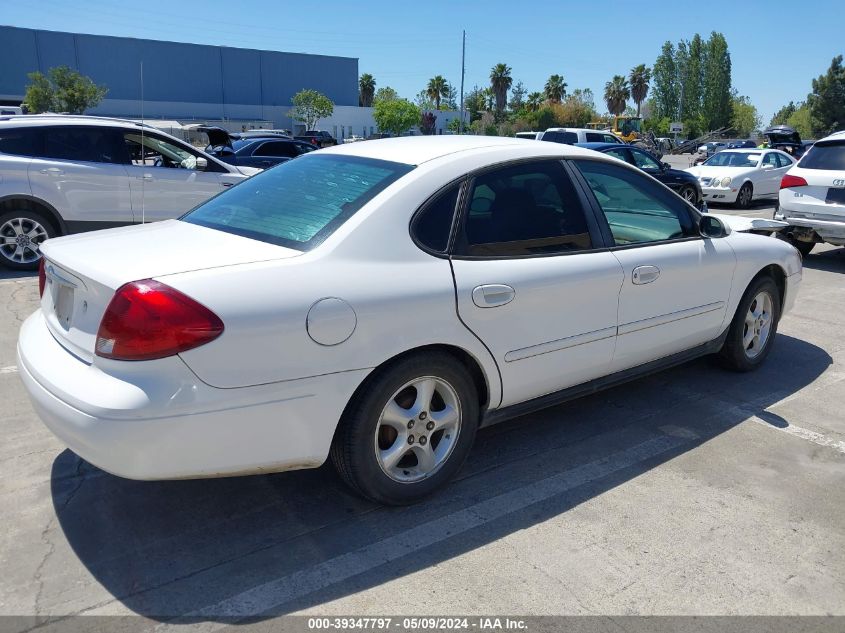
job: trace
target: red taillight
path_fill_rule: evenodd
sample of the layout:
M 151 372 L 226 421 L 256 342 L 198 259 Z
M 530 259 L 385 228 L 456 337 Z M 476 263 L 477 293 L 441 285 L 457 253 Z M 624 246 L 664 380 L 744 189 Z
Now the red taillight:
M 203 345 L 217 338 L 225 330 L 222 321 L 210 310 L 184 294 L 162 283 L 152 280 L 143 280 L 125 284 L 118 289 L 108 306 L 99 327 L 96 343 L 96 354 L 102 357 L 120 360 L 149 360 L 167 357 Z
M 808 186 L 807 182 L 804 178 L 797 176 L 787 174 L 782 177 L 780 184 L 780 189 L 796 187 Z
M 44 291 L 46 283 L 45 260 L 43 256 L 42 256 L 39 261 L 38 275 L 39 289 L 39 296 L 43 296 Z

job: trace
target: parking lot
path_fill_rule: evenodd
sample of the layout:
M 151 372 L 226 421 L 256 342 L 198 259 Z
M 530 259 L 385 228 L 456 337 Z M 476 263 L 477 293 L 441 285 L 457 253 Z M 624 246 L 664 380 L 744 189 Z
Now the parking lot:
M 774 351 L 760 372 L 729 374 L 707 359 L 482 431 L 460 476 L 435 498 L 411 508 L 382 508 L 350 494 L 328 465 L 317 470 L 215 480 L 136 482 L 106 474 L 69 452 L 36 418 L 17 375 L 15 349 L 18 326 L 37 306 L 36 278 L 0 270 L 0 395 L 3 405 L 0 457 L 0 512 L 6 525 L 0 538 L 0 615 L 138 614 L 157 622 L 178 615 L 214 622 L 245 615 L 502 614 L 845 615 L 845 326 L 845 249 L 820 246 L 805 262 L 804 280 L 795 310 L 783 319 Z M 771 218 L 771 203 L 755 204 L 748 214 Z M 32 617 L 18 622 L 21 630 L 37 623 Z

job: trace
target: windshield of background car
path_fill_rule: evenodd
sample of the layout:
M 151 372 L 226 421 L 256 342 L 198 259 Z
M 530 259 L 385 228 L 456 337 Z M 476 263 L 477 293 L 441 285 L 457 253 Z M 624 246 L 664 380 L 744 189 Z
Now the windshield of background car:
M 722 151 L 714 155 L 702 164 L 705 166 L 730 167 L 756 167 L 760 159 L 760 154 L 752 153 L 745 153 L 726 151 Z
M 412 165 L 351 156 L 310 154 L 260 173 L 213 198 L 182 217 L 184 221 L 254 239 L 304 251 L 312 249 L 324 240 L 382 190 L 413 169 Z
M 800 168 L 827 170 L 836 170 L 841 171 L 845 170 L 845 142 L 840 143 L 826 144 L 817 143 L 804 155 L 799 164 Z

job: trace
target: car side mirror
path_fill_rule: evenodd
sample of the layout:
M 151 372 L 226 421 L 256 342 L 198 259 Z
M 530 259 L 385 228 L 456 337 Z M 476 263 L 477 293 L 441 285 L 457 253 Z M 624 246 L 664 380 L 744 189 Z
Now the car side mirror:
M 670 164 L 667 162 L 662 162 L 661 165 L 664 170 L 668 170 L 672 168 Z
M 729 227 L 718 218 L 711 215 L 702 215 L 699 225 L 699 231 L 702 237 L 709 238 L 719 238 L 726 237 L 730 232 Z
M 196 164 L 195 169 L 199 171 L 205 171 L 208 167 L 208 162 L 206 158 L 202 157 L 196 157 Z

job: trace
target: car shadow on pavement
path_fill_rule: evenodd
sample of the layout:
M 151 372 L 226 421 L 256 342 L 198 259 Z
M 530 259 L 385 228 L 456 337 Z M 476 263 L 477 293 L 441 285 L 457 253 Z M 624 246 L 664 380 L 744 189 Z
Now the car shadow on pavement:
M 803 267 L 811 269 L 829 272 L 845 273 L 845 248 L 826 248 L 828 249 L 814 251 L 803 258 Z
M 315 470 L 227 479 L 139 483 L 106 474 L 66 450 L 53 461 L 51 487 L 54 508 L 65 537 L 84 567 L 118 602 L 133 612 L 158 620 L 227 622 L 240 615 L 260 619 L 320 605 L 428 568 L 555 517 L 561 517 L 569 510 L 703 444 L 756 415 L 777 427 L 790 422 L 764 410 L 815 381 L 833 361 L 820 347 L 780 334 L 767 364 L 755 373 L 741 374 L 723 371 L 710 359 L 704 359 L 520 419 L 482 430 L 468 461 L 455 481 L 429 500 L 412 507 L 386 509 L 349 493 L 327 464 Z M 392 612 L 387 603 L 380 611 Z
M 38 274 L 38 271 L 20 270 L 13 270 L 0 266 L 0 281 L 14 280 L 32 278 L 37 278 Z

